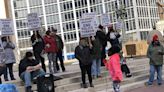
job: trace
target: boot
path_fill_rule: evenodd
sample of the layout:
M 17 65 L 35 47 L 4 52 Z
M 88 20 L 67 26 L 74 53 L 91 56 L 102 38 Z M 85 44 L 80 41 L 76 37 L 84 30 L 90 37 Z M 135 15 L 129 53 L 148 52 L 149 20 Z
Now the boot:
M 26 87 L 26 91 L 24 92 L 33 92 L 31 88 L 31 86 L 27 86 L 29 87 Z

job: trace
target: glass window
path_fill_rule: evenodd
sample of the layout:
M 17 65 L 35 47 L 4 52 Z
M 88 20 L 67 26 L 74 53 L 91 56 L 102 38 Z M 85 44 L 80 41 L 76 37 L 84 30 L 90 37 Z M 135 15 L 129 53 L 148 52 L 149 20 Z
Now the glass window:
M 26 0 L 13 0 L 14 8 L 16 9 L 23 8 L 27 8 L 27 5 Z
M 45 4 L 57 3 L 57 0 L 44 0 Z
M 43 5 L 42 4 L 42 0 L 29 0 L 29 3 L 30 7 L 35 6 Z
M 27 9 L 23 9 L 25 10 L 15 10 L 15 16 L 16 20 L 18 18 L 26 18 L 27 16 Z
M 42 7 L 38 7 L 36 8 L 30 8 L 32 14 L 33 13 L 38 13 L 40 15 L 38 16 L 43 15 L 43 11 Z

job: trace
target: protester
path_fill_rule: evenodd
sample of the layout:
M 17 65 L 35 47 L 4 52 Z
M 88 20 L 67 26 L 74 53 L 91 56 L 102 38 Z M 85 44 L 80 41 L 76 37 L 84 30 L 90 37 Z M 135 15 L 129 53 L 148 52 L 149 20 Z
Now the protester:
M 5 54 L 2 52 L 0 52 L 0 85 L 2 83 L 1 78 L 2 73 L 3 74 L 6 67 L 5 64 Z
M 57 51 L 57 47 L 56 42 L 53 36 L 52 37 L 52 33 L 49 29 L 46 33 L 45 38 L 44 36 L 45 47 L 45 51 L 47 54 L 49 62 L 49 70 L 51 74 L 56 73 L 57 73 L 56 64 L 56 59 Z
M 164 48 L 159 41 L 158 36 L 155 34 L 153 37 L 152 41 L 149 46 L 148 48 L 147 55 L 147 56 L 150 60 L 150 72 L 149 81 L 145 83 L 147 84 L 145 85 L 152 85 L 152 84 L 154 80 L 155 70 L 157 73 L 157 81 L 158 85 L 162 85 L 162 70 L 163 62 Z
M 44 41 L 40 34 L 39 35 L 39 31 L 35 31 L 33 35 L 31 37 L 32 45 L 35 58 L 37 61 L 41 62 L 43 70 L 46 72 L 46 68 L 45 61 L 44 57 L 42 55 L 44 54 L 44 50 L 45 46 Z
M 90 38 L 92 39 L 91 43 L 92 41 L 92 47 L 93 45 L 92 50 L 92 78 L 96 78 L 99 77 L 97 78 L 101 77 L 101 68 L 100 70 L 101 66 L 101 58 L 102 50 L 102 46 L 100 42 L 100 41 L 96 35 L 95 39 L 94 37 Z
M 32 82 L 31 84 L 31 79 L 35 79 L 33 78 L 40 76 L 45 75 L 45 73 L 42 69 L 40 63 L 39 65 L 39 61 L 36 61 L 33 57 L 33 53 L 31 52 L 26 52 L 26 54 L 24 58 L 20 61 L 19 68 L 19 75 L 21 79 L 25 82 L 25 88 L 26 86 L 25 91 L 26 92 L 32 92 L 31 88 Z
M 84 79 L 86 79 L 85 76 L 86 72 L 87 72 L 90 85 L 90 87 L 93 87 L 92 81 L 91 70 L 92 63 L 91 54 L 91 49 L 89 48 L 91 48 L 88 44 L 86 40 L 87 39 L 81 38 L 80 41 L 79 45 L 75 48 L 75 57 L 79 60 L 79 64 L 81 71 L 82 81 L 83 85 L 82 83 L 83 88 L 87 88 L 86 80 Z
M 51 28 L 53 33 L 54 38 L 56 41 L 57 47 L 58 49 L 56 59 L 56 65 L 57 71 L 61 71 L 60 70 L 58 63 L 58 59 L 59 57 L 61 67 L 63 72 L 65 71 L 65 68 L 63 60 L 63 50 L 64 44 L 60 36 L 58 35 L 57 34 L 57 29 L 54 29 L 53 27 Z
M 15 48 L 15 46 L 11 41 L 9 37 L 2 37 L 2 41 L 3 47 L 5 51 L 4 50 L 5 54 L 5 60 L 6 68 L 4 72 L 4 77 L 5 81 L 9 81 L 8 76 L 8 69 L 9 71 L 9 72 L 11 80 L 15 80 L 13 72 L 13 65 L 16 61 L 15 54 L 14 56 L 14 51 L 13 51 Z
M 120 54 L 120 60 L 121 68 L 122 72 L 124 72 L 126 77 L 131 77 L 132 75 L 130 72 L 130 70 L 127 65 L 126 62 L 126 60 L 123 56 L 123 52 L 118 53 Z
M 108 32 L 106 36 L 107 36 L 107 40 L 111 43 L 111 46 L 115 46 L 115 45 L 120 47 L 121 48 L 122 47 L 119 41 L 120 34 L 116 31 L 113 29 L 113 25 L 110 25 L 108 29 Z
M 120 64 L 120 55 L 119 57 L 120 48 L 117 46 L 113 46 L 109 49 L 108 54 L 110 57 L 110 59 L 109 60 L 105 60 L 104 58 L 104 63 L 106 67 L 109 71 L 110 74 L 112 78 L 113 84 L 114 92 L 120 92 L 120 84 L 123 78 L 123 77 Z
M 105 31 L 103 29 L 105 28 L 101 25 L 98 26 L 99 29 L 96 33 L 97 38 L 99 39 L 102 46 L 101 58 L 101 62 L 104 61 L 102 60 L 106 58 L 106 49 L 105 49 L 107 45 L 107 40 Z M 103 66 L 103 63 L 100 64 Z

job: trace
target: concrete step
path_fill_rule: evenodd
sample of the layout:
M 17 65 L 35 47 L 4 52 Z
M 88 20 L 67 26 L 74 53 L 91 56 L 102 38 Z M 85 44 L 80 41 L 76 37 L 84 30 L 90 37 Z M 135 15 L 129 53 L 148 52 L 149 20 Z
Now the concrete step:
M 60 90 L 67 88 L 70 88 L 68 89 L 72 88 L 72 90 L 74 90 L 78 88 L 81 88 L 81 76 L 75 76 L 77 77 L 67 78 L 54 82 L 55 84 L 55 85 L 59 86 L 55 89 L 58 90 L 59 90 L 61 91 L 55 91 L 58 92 L 63 92 Z M 140 74 L 146 73 L 148 70 L 147 65 L 139 65 L 141 66 L 136 66 L 137 69 L 133 69 L 136 71 L 133 72 L 132 70 L 132 75 L 135 76 L 139 75 Z M 105 71 L 102 73 L 103 77 L 98 79 L 93 80 L 94 85 L 96 85 L 101 84 L 105 82 L 107 77 L 105 76 L 108 76 L 108 71 Z M 24 86 L 19 86 L 19 90 L 24 90 Z M 33 85 L 33 89 L 36 90 L 36 85 Z M 74 86 L 79 86 L 77 87 Z M 68 92 L 66 91 L 65 91 L 64 92 Z M 144 72 L 143 70 L 144 68 Z M 139 69 L 141 70 L 138 70 Z
M 134 89 L 145 85 L 143 84 L 148 80 L 149 74 L 150 73 L 146 73 L 146 74 L 141 75 L 130 78 L 125 78 L 121 84 L 121 92 L 128 91 L 126 90 Z M 106 83 L 97 85 L 95 85 L 94 89 L 90 88 L 86 89 L 81 88 L 77 90 L 69 91 L 62 91 L 65 92 L 113 92 L 112 83 L 112 81 L 106 80 Z M 164 74 L 164 69 L 163 72 Z M 164 79 L 164 76 L 163 77 Z

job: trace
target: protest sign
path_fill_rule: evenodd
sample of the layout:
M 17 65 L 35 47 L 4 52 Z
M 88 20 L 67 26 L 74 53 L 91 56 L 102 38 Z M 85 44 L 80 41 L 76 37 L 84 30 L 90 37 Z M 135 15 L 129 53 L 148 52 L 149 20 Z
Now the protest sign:
M 96 32 L 94 30 L 94 23 L 93 18 L 84 18 L 80 19 L 80 31 L 81 37 L 86 37 L 95 36 Z
M 14 28 L 13 21 L 10 19 L 0 19 L 0 28 L 1 34 L 0 35 L 6 36 L 13 35 L 14 35 Z
M 31 30 L 37 29 L 41 28 L 41 21 L 37 13 L 30 13 L 30 15 L 29 13 L 27 17 L 28 21 L 28 29 Z
M 106 26 L 105 27 L 109 26 L 111 22 L 109 17 L 108 14 L 102 14 L 101 17 L 102 26 Z

